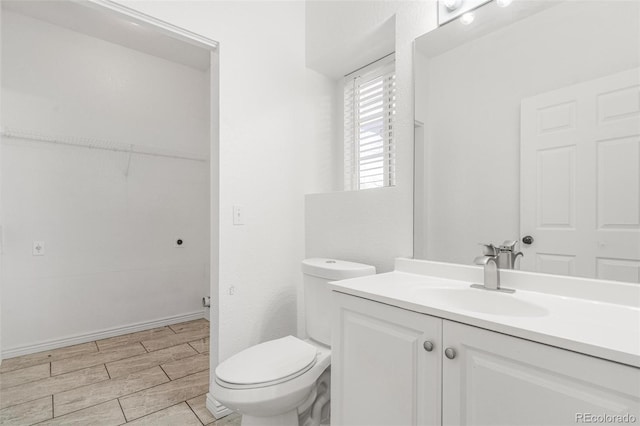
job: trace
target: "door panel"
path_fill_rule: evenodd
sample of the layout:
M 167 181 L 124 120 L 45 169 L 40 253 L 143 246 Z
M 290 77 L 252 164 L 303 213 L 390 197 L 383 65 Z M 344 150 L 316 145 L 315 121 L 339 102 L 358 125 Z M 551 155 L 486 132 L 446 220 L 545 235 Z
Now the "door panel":
M 640 282 L 640 261 L 632 260 L 609 259 L 605 258 L 597 258 L 597 278 L 609 280 L 614 280 L 632 282 Z
M 597 215 L 598 229 L 614 229 L 622 231 L 629 229 L 637 230 L 640 226 L 640 171 L 638 164 L 640 157 L 640 139 L 636 136 L 602 141 L 597 143 Z
M 537 270 L 556 275 L 564 275 L 568 276 L 575 275 L 575 256 L 567 255 L 561 255 L 544 253 L 536 253 L 536 266 Z
M 575 147 L 565 147 L 546 149 L 538 151 L 538 183 L 537 187 L 538 227 L 548 227 L 571 230 L 575 228 L 575 162 L 576 152 Z

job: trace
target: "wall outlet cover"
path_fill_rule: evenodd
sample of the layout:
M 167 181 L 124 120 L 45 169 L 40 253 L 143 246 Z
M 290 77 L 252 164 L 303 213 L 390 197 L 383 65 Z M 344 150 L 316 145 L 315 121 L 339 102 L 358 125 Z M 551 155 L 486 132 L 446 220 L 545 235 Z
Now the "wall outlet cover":
M 33 256 L 43 256 L 45 253 L 45 243 L 42 241 L 34 241 L 33 244 L 33 250 L 32 252 Z

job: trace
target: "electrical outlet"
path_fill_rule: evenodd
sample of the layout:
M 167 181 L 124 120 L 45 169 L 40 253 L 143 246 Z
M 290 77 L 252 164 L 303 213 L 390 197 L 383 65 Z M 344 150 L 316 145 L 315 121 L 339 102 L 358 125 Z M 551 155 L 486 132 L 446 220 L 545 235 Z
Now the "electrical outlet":
M 45 253 L 45 245 L 43 241 L 34 241 L 33 244 L 33 250 L 32 252 L 33 256 L 43 256 Z

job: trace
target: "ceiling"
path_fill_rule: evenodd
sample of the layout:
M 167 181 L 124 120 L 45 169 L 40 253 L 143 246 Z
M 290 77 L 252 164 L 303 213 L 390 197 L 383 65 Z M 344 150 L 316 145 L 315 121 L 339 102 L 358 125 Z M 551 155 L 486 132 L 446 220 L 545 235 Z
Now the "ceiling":
M 2 0 L 2 8 L 8 11 L 25 15 L 93 37 L 200 70 L 204 71 L 209 68 L 211 47 L 202 46 L 195 42 L 189 42 L 172 36 L 167 32 L 154 27 L 147 23 L 125 15 L 118 14 L 95 3 L 86 1 L 82 2 L 60 0 L 36 1 Z
M 339 1 L 323 0 L 306 0 L 305 19 L 305 31 L 306 63 L 307 67 L 334 79 L 341 79 L 348 74 L 395 51 L 396 20 L 394 15 L 401 3 L 394 1 L 380 0 L 343 0 Z

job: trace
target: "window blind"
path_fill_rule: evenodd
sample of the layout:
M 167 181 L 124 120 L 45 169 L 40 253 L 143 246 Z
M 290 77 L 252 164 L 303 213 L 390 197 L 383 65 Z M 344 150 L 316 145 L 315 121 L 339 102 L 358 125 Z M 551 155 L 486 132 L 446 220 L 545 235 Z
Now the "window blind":
M 395 58 L 392 54 L 360 70 L 345 77 L 344 92 L 344 128 L 345 170 L 345 190 L 353 190 L 373 188 L 395 185 L 395 145 L 394 130 L 395 108 Z

